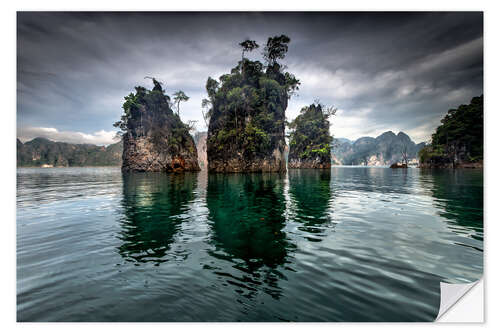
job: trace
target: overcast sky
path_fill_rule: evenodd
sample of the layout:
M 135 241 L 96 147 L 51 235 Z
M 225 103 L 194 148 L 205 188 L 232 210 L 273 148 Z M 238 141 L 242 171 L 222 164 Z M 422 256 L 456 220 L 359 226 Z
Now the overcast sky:
M 166 83 L 166 93 L 170 95 L 181 88 L 191 99 L 180 106 L 183 121 L 198 120 L 198 130 L 206 130 L 201 113 L 201 100 L 206 96 L 205 85 L 208 75 L 217 78 L 235 66 L 241 55 L 238 43 L 247 38 L 253 39 L 263 46 L 269 36 L 285 34 L 291 38 L 288 55 L 283 61 L 301 82 L 299 96 L 293 96 L 285 113 L 292 120 L 302 107 L 318 99 L 323 103 L 337 107 L 339 111 L 331 121 L 331 133 L 336 137 L 355 139 L 364 136 L 376 136 L 388 130 L 406 132 L 416 142 L 427 141 L 447 110 L 470 101 L 471 97 L 483 94 L 483 13 L 231 13 L 46 13 L 26 12 L 18 13 L 17 118 L 18 136 L 23 141 L 39 136 L 66 142 L 108 144 L 112 142 L 115 130 L 111 125 L 120 118 L 124 96 L 140 85 L 152 88 L 151 82 L 144 76 L 153 76 Z M 261 59 L 261 48 L 248 56 L 253 59 Z

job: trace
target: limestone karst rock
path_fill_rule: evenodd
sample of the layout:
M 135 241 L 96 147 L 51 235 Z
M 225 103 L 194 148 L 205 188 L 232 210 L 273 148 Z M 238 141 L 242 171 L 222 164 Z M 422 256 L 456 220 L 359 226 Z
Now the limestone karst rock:
M 269 38 L 264 54 L 267 64 L 243 58 L 229 74 L 222 75 L 217 81 L 209 77 L 206 85 L 208 97 L 204 104 L 209 106 L 208 115 L 210 119 L 208 129 L 207 145 L 208 167 L 209 172 L 286 172 L 285 147 L 285 111 L 288 105 L 288 100 L 294 91 L 298 89 L 299 81 L 290 73 L 284 71 L 284 67 L 278 63 L 276 59 L 282 59 L 288 49 L 289 38 L 283 35 Z
M 183 123 L 180 118 L 170 107 L 170 97 L 164 93 L 159 82 L 153 79 L 155 86 L 153 90 L 148 90 L 142 87 L 136 87 L 136 92 L 126 97 L 123 107 L 124 113 L 121 120 L 114 125 L 122 129 L 123 147 L 123 160 L 122 171 L 172 172 L 193 171 L 200 170 L 198 163 L 196 146 L 192 137 L 189 132 L 189 126 Z
M 200 167 L 202 170 L 206 170 L 208 165 L 207 158 L 207 146 L 206 142 L 207 136 L 207 132 L 198 132 L 194 135 L 194 139 L 197 149 L 198 159 L 198 163 Z
M 335 164 L 344 165 L 390 166 L 392 164 L 402 162 L 402 152 L 406 150 L 408 161 L 411 165 L 417 164 L 417 153 L 425 146 L 425 142 L 416 143 L 404 132 L 395 133 L 391 131 L 387 131 L 376 137 L 362 137 L 354 141 L 343 138 L 337 138 L 333 140 L 331 145 L 332 151 L 332 159 Z
M 289 126 L 292 130 L 289 143 L 290 149 L 288 157 L 288 168 L 295 169 L 305 168 L 310 169 L 329 169 L 331 165 L 330 143 L 333 139 L 329 134 L 329 128 L 330 124 L 328 119 L 329 115 L 321 104 L 313 104 L 309 106 L 302 108 L 300 114 L 291 122 Z

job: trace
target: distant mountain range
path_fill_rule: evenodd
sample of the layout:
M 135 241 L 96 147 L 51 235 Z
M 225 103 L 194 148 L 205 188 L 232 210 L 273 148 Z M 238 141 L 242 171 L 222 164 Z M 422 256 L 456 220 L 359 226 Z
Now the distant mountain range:
M 417 153 L 425 146 L 424 142 L 417 144 L 411 140 L 409 136 L 403 132 L 399 132 L 397 135 L 391 130 L 380 135 L 375 138 L 371 137 L 363 137 L 353 141 L 343 138 L 334 139 L 332 143 L 332 160 L 333 164 L 342 165 L 369 165 L 376 166 L 389 165 L 397 162 L 401 162 L 402 157 L 402 153 L 405 149 L 410 162 L 417 163 Z
M 120 166 L 122 162 L 122 156 L 123 146 L 121 141 L 106 147 L 89 144 L 75 144 L 53 141 L 40 137 L 24 143 L 17 139 L 17 166 L 22 167 L 51 166 L 55 167 L 64 166 Z M 390 130 L 375 138 L 371 137 L 363 137 L 354 141 L 344 138 L 335 138 L 332 143 L 332 164 L 343 165 L 388 165 L 401 161 L 402 152 L 405 148 L 411 162 L 416 163 L 418 152 L 426 145 L 423 143 L 415 144 L 406 133 L 400 132 L 397 135 Z M 205 168 L 207 163 L 206 154 L 206 132 L 195 133 L 195 141 L 198 151 L 198 156 L 200 167 Z
M 75 144 L 60 142 L 56 142 L 40 137 L 27 142 L 23 144 L 18 138 L 17 141 L 17 166 L 22 167 L 49 166 L 59 167 L 76 166 L 121 166 L 122 154 L 123 146 L 121 142 L 109 145 L 107 147 L 90 144 Z

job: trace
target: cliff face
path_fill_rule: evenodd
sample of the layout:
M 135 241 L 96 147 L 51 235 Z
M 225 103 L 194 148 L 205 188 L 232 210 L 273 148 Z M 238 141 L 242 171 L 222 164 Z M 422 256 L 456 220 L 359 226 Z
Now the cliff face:
M 267 67 L 258 61 L 251 61 L 245 58 L 240 61 L 237 67 L 232 69 L 230 74 L 222 75 L 219 82 L 209 77 L 207 83 L 207 91 L 209 99 L 205 101 L 211 106 L 208 114 L 210 118 L 207 140 L 208 170 L 212 172 L 286 172 L 285 147 L 285 111 L 288 105 L 288 100 L 300 82 L 291 74 L 283 71 L 283 67 L 273 59 L 277 51 L 273 49 L 277 44 L 282 53 L 280 59 L 284 57 L 284 51 L 289 40 L 286 36 L 269 38 L 266 49 L 268 62 Z
M 288 167 L 292 169 L 295 168 L 318 168 L 322 169 L 331 167 L 330 144 L 332 138 L 329 134 L 329 128 L 328 113 L 324 113 L 322 106 L 314 104 L 303 108 L 300 115 L 289 125 L 292 130 L 290 137 L 290 151 L 288 157 Z
M 451 109 L 440 122 L 443 124 L 438 127 L 433 135 L 431 144 L 422 149 L 419 154 L 420 163 L 420 167 L 427 168 L 483 168 L 483 96 L 479 97 L 473 97 L 469 105 L 461 105 L 456 109 Z
M 163 138 L 164 142 L 158 145 L 150 137 L 124 137 L 124 145 L 122 171 L 129 171 L 152 172 L 171 172 L 194 171 L 199 171 L 197 156 L 194 142 L 187 143 L 184 147 L 174 154 L 168 152 L 162 145 L 166 146 L 170 143 L 167 138 Z
M 194 140 L 197 148 L 198 162 L 199 165 L 202 170 L 206 170 L 208 165 L 207 154 L 207 132 L 197 132 L 194 136 Z
M 120 142 L 105 147 L 91 144 L 75 144 L 60 142 L 56 142 L 43 138 L 36 138 L 23 144 L 18 138 L 17 141 L 17 167 L 33 167 L 47 165 L 58 167 L 91 166 L 117 166 L 121 164 L 122 152 L 122 143 Z
M 410 164 L 417 164 L 417 153 L 426 145 L 422 143 L 417 144 L 411 140 L 409 136 L 403 132 L 399 132 L 397 135 L 391 131 L 388 131 L 375 138 L 371 137 L 362 137 L 353 142 L 346 139 L 335 139 L 332 145 L 332 159 L 336 164 L 347 165 L 357 165 L 380 166 L 390 165 L 394 163 L 401 162 L 402 158 L 402 153 L 406 152 L 407 159 Z
M 189 127 L 181 121 L 179 116 L 172 111 L 169 104 L 170 98 L 163 91 L 159 83 L 155 81 L 155 87 L 151 92 L 142 87 L 136 87 L 136 93 L 125 97 L 124 109 L 125 113 L 121 121 L 115 125 L 119 126 L 123 132 L 123 160 L 122 171 L 172 172 L 193 171 L 199 171 L 196 146 L 193 139 L 189 132 Z

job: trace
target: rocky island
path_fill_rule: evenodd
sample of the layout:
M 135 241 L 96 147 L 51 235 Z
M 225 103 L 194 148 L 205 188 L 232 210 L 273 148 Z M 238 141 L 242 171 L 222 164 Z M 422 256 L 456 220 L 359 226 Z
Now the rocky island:
M 193 139 L 189 132 L 190 127 L 181 121 L 179 114 L 173 113 L 170 97 L 166 95 L 161 85 L 157 80 L 153 79 L 154 87 L 152 91 L 140 86 L 135 88 L 136 92 L 126 96 L 123 106 L 124 113 L 121 118 L 114 126 L 120 128 L 123 144 L 122 171 L 142 171 L 171 172 L 194 171 L 200 170 L 198 163 L 197 150 Z M 178 108 L 180 101 L 188 98 L 180 91 L 177 95 L 180 96 L 176 101 Z
M 470 104 L 466 105 L 461 105 L 456 109 L 451 109 L 441 121 L 442 125 L 440 125 L 432 136 L 431 144 L 422 149 L 419 153 L 420 163 L 420 167 L 425 168 L 483 168 L 483 95 L 472 98 Z
M 330 142 L 333 140 L 329 133 L 330 124 L 328 118 L 335 113 L 335 109 L 328 109 L 318 103 L 302 108 L 299 115 L 289 124 L 291 130 L 289 146 L 290 150 L 288 157 L 288 167 L 293 169 L 298 168 L 309 168 L 328 169 L 331 167 Z
M 283 59 L 288 50 L 288 44 L 291 40 L 286 36 L 282 35 L 268 38 L 267 44 L 263 52 L 265 64 L 245 58 L 245 54 L 259 47 L 255 41 L 247 40 L 241 43 L 242 51 L 242 58 L 229 74 L 222 75 L 218 81 L 209 77 L 206 84 L 208 99 L 203 99 L 203 105 L 208 109 L 205 117 L 209 119 L 207 141 L 208 172 L 286 172 L 285 147 L 285 112 L 289 99 L 300 84 L 293 74 L 284 71 L 284 66 L 278 63 L 278 59 Z

